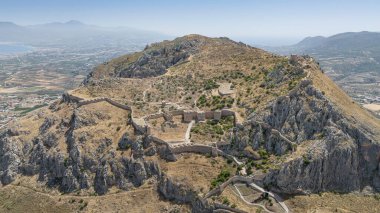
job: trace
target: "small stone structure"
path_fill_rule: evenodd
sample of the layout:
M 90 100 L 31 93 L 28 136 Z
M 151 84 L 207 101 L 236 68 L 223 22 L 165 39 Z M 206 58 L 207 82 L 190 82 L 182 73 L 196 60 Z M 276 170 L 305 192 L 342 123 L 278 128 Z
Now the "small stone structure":
M 200 111 L 198 112 L 197 113 L 197 121 L 205 121 L 206 119 L 205 112 L 204 111 Z
M 222 115 L 221 111 L 217 110 L 215 111 L 214 112 L 214 118 L 212 119 L 219 120 L 220 120 L 222 116 Z
M 148 126 L 147 125 L 144 119 L 140 118 L 132 118 L 132 126 L 137 130 L 142 133 L 146 133 L 148 130 L 150 133 L 150 129 L 146 127 Z
M 183 121 L 186 122 L 191 122 L 192 120 L 203 121 L 207 119 L 210 119 L 219 120 L 223 117 L 230 116 L 234 116 L 235 118 L 235 112 L 231 110 L 227 109 L 223 109 L 220 111 L 221 110 L 209 111 L 196 111 L 184 110 L 183 113 Z M 176 110 L 176 114 L 180 114 L 177 112 Z
M 183 121 L 186 122 L 191 122 L 194 118 L 194 111 L 190 111 L 187 110 L 183 111 Z
M 220 87 L 219 85 L 218 91 L 219 95 L 224 96 L 226 96 L 234 94 L 235 92 L 232 88 L 231 90 L 232 83 L 219 83 Z

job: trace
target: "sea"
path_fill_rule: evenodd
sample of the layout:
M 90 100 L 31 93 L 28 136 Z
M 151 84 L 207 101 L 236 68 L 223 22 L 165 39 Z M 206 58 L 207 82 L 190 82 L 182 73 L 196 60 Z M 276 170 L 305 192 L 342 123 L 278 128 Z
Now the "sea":
M 0 55 L 9 55 L 25 53 L 30 51 L 33 50 L 33 47 L 26 45 L 22 44 L 0 43 Z

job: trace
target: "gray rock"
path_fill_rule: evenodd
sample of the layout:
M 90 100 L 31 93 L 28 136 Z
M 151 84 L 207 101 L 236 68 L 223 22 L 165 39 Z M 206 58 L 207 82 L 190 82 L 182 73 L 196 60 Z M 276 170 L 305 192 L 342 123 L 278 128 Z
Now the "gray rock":
M 4 135 L 0 135 L 0 180 L 2 184 L 8 184 L 12 182 L 16 177 L 19 172 L 19 167 L 21 163 L 22 150 L 18 147 L 19 143 L 20 143 L 17 139 L 9 138 L 6 137 L 6 134 L 2 134 Z
M 157 76 L 165 74 L 168 68 L 181 62 L 185 61 L 191 54 L 196 52 L 197 48 L 202 42 L 195 40 L 190 41 L 185 40 L 179 41 L 174 45 L 158 49 L 153 48 L 153 49 L 147 48 L 149 49 L 144 50 L 143 55 L 134 62 L 127 67 L 116 72 L 119 73 L 119 77 L 132 78 L 143 78 Z
M 353 125 L 353 121 L 347 120 L 318 90 L 314 88 L 310 81 L 306 80 L 301 82 L 299 86 L 293 90 L 291 95 L 279 97 L 272 103 L 268 107 L 265 111 L 254 114 L 244 128 L 240 128 L 235 134 L 234 139 L 235 143 L 234 147 L 242 148 L 249 145 L 256 149 L 262 146 L 269 152 L 279 156 L 292 151 L 296 144 L 300 144 L 308 140 L 314 141 L 312 145 L 307 147 L 307 152 L 304 156 L 300 156 L 296 159 L 286 163 L 279 169 L 270 171 L 264 179 L 264 184 L 279 192 L 292 194 L 303 193 L 314 193 L 324 191 L 350 192 L 362 190 L 363 186 L 370 186 L 378 190 L 380 184 L 377 184 L 379 171 L 377 154 L 380 150 L 380 146 L 372 142 L 371 134 L 359 126 Z M 246 139 L 246 135 L 250 135 L 250 139 Z
M 123 150 L 124 150 L 132 146 L 133 141 L 129 139 L 129 137 L 127 133 L 126 132 L 120 140 L 118 144 L 118 147 Z
M 65 172 L 62 179 L 62 183 L 60 186 L 61 190 L 65 192 L 71 192 L 79 188 L 79 184 L 76 178 L 73 174 L 73 170 L 72 166 L 69 166 L 65 171 Z
M 107 165 L 103 165 L 105 166 L 98 167 L 98 169 L 97 169 L 94 181 L 94 189 L 97 194 L 101 195 L 105 194 L 108 190 L 107 178 L 107 174 L 108 170 Z
M 45 133 L 49 128 L 55 124 L 56 120 L 54 117 L 46 117 L 43 123 L 40 127 L 39 129 L 41 133 Z

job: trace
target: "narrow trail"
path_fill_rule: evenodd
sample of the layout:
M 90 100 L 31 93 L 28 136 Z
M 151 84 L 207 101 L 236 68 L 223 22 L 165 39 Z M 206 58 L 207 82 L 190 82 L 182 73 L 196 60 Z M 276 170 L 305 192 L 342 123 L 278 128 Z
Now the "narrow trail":
M 285 203 L 284 203 L 282 198 L 276 194 L 272 193 L 274 192 L 267 191 L 262 188 L 254 183 L 252 183 L 249 185 L 256 189 L 260 191 L 260 192 L 267 193 L 268 193 L 268 195 L 276 200 L 284 210 L 287 213 L 289 212 L 289 210 Z
M 237 193 L 233 190 L 236 195 L 240 197 L 246 204 L 254 206 L 258 206 L 262 208 L 267 212 L 270 213 L 276 213 L 274 212 L 273 212 L 267 209 L 264 205 L 260 204 L 252 203 L 246 200 L 239 190 L 235 184 L 234 187 L 236 190 L 238 194 L 236 194 Z
M 146 89 L 143 91 L 143 95 L 142 100 L 144 102 L 146 102 L 146 94 L 148 90 L 152 88 L 152 87 L 151 83 L 150 86 Z
M 190 135 L 192 126 L 195 124 L 195 120 L 192 120 L 189 124 L 187 130 L 185 134 L 185 143 L 190 143 Z

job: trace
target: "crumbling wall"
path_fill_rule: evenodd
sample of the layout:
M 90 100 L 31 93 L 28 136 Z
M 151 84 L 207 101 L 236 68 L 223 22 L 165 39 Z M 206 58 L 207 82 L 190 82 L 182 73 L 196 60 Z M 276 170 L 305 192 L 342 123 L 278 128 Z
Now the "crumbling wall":
M 183 117 L 184 111 L 185 110 L 176 110 L 168 112 L 174 116 L 182 115 Z
M 147 131 L 147 126 L 144 120 L 140 118 L 134 118 L 132 117 L 131 119 L 132 125 L 134 128 L 142 133 L 146 133 Z
M 151 114 L 144 117 L 145 120 L 157 119 L 163 117 L 164 114 L 162 113 L 154 113 L 156 114 Z
M 78 103 L 79 102 L 83 100 L 84 99 L 70 94 L 67 92 L 65 92 L 62 96 L 62 100 L 65 102 L 71 103 L 72 102 Z
M 174 154 L 178 154 L 188 152 L 198 153 L 205 154 L 212 154 L 213 152 L 213 148 L 215 148 L 210 146 L 198 144 L 180 144 L 182 145 L 172 146 L 171 149 Z

